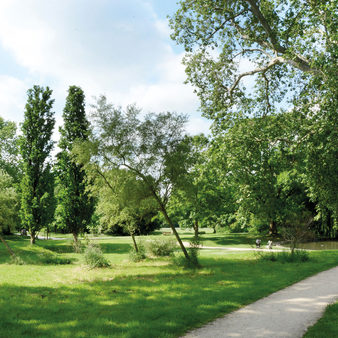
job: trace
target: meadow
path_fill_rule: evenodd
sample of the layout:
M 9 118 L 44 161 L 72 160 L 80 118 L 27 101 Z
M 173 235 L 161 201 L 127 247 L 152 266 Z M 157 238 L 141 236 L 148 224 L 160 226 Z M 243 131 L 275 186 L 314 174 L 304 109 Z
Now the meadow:
M 28 239 L 16 236 L 7 237 L 8 243 L 26 264 L 20 265 L 11 264 L 9 256 L 1 244 L 0 249 L 0 337 L 177 337 L 192 329 L 200 326 L 211 320 L 230 312 L 316 273 L 338 265 L 338 251 L 322 251 L 310 252 L 310 260 L 302 263 L 286 263 L 263 260 L 253 252 L 233 251 L 218 249 L 201 249 L 199 258 L 201 269 L 186 269 L 174 263 L 171 257 L 160 258 L 150 257 L 138 263 L 130 262 L 128 253 L 132 240 L 128 237 L 115 237 L 101 236 L 92 240 L 100 244 L 105 256 L 111 264 L 109 268 L 95 269 L 88 269 L 84 263 L 83 254 L 74 252 L 69 235 L 64 239 L 58 234 L 59 240 L 38 240 L 36 246 L 31 246 Z M 252 247 L 255 238 L 246 234 L 215 234 L 207 233 L 202 235 L 204 246 Z M 159 233 L 153 236 L 145 236 L 141 238 L 145 244 L 150 239 L 163 235 Z M 184 240 L 189 240 L 192 235 L 189 231 L 180 233 Z

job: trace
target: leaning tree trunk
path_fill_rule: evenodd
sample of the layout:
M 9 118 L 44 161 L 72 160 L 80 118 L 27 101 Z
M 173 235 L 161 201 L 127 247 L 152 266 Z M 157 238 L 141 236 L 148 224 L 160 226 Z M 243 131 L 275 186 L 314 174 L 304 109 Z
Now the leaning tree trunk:
M 185 257 L 188 261 L 190 261 L 190 257 L 183 243 L 176 230 L 176 229 L 167 213 L 166 209 L 162 202 L 159 199 L 157 195 L 155 195 L 156 199 L 159 203 L 160 207 L 160 210 L 164 216 L 167 222 L 172 230 L 181 249 Z
M 136 253 L 140 252 L 139 251 L 135 238 L 134 234 L 132 232 L 131 234 L 131 238 L 132 236 L 133 243 L 135 250 Z
M 7 243 L 1 235 L 0 234 L 0 239 L 1 241 L 5 246 L 7 250 L 12 257 L 16 257 L 15 253 L 14 253 Z

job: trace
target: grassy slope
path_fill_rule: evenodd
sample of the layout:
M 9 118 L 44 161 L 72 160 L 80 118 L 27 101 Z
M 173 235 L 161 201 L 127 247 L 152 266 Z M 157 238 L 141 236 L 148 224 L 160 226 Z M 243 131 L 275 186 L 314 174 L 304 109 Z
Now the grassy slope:
M 317 272 L 327 269 L 338 264 L 338 252 L 311 252 L 312 261 L 300 264 L 284 264 L 276 262 L 258 261 L 253 253 L 236 253 L 213 250 L 203 250 L 201 256 L 202 269 L 195 271 L 188 271 L 174 266 L 169 259 L 149 259 L 140 263 L 128 263 L 129 238 L 101 239 L 100 243 L 106 256 L 113 264 L 110 269 L 88 270 L 82 265 L 82 255 L 73 253 L 70 241 L 39 241 L 37 247 L 31 248 L 27 240 L 14 238 L 7 240 L 11 246 L 28 264 L 21 266 L 5 264 L 9 257 L 0 245 L 0 332 L 3 337 L 27 337 L 31 336 L 60 337 L 175 337 L 218 316 L 236 309 Z M 46 264 L 45 255 L 71 260 L 72 264 L 64 265 Z

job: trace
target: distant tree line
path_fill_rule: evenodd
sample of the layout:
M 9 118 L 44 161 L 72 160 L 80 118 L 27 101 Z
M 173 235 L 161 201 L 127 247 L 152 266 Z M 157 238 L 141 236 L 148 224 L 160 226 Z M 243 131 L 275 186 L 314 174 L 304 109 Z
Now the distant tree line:
M 170 112 L 140 116 L 140 110 L 133 105 L 123 109 L 113 105 L 103 96 L 98 99 L 90 114 L 85 113 L 85 95 L 80 87 L 70 86 L 63 114 L 64 124 L 60 129 L 59 152 L 52 160 L 54 118 L 52 90 L 36 86 L 29 90 L 24 118 L 19 137 L 14 123 L 0 118 L 0 226 L 2 234 L 26 227 L 33 242 L 41 229 L 73 233 L 75 242 L 81 232 L 92 231 L 134 235 L 147 233 L 164 224 L 170 226 L 187 260 L 189 256 L 176 230 L 177 226 L 193 228 L 197 238 L 200 227 L 211 226 L 214 230 L 267 232 L 273 235 L 296 226 L 310 230 L 319 237 L 338 238 L 338 178 L 337 41 L 336 5 L 334 1 L 270 1 L 258 2 L 251 0 L 209 2 L 181 0 L 179 9 L 171 18 L 172 38 L 187 50 L 184 60 L 188 82 L 194 86 L 199 97 L 203 115 L 213 121 L 211 136 L 187 136 L 184 127 L 187 117 Z M 244 59 L 252 69 L 244 72 L 239 63 Z M 243 80 L 252 77 L 252 83 L 248 87 Z

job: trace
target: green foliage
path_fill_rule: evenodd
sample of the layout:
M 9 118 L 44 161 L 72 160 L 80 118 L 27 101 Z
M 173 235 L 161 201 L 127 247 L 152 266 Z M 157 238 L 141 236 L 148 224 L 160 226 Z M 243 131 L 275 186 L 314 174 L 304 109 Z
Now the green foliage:
M 20 215 L 23 226 L 28 228 L 31 238 L 32 243 L 34 243 L 36 235 L 41 228 L 48 225 L 51 221 L 54 210 L 54 205 L 53 196 L 54 190 L 52 181 L 53 177 L 51 173 L 51 165 L 48 161 L 53 145 L 51 138 L 55 122 L 54 113 L 51 111 L 54 100 L 51 99 L 52 92 L 47 86 L 46 90 L 42 87 L 34 86 L 33 89 L 28 90 L 28 99 L 25 108 L 25 119 L 21 127 L 22 135 L 20 138 L 20 153 L 22 158 L 23 170 L 23 176 L 21 182 L 21 206 Z
M 94 201 L 87 191 L 87 185 L 91 183 L 86 180 L 86 176 L 81 164 L 77 164 L 72 158 L 71 153 L 74 141 L 83 141 L 88 139 L 89 129 L 89 124 L 85 114 L 85 99 L 83 91 L 79 87 L 71 86 L 68 91 L 68 95 L 66 99 L 66 104 L 63 112 L 64 126 L 60 128 L 60 136 L 59 146 L 61 151 L 57 156 L 56 172 L 57 174 L 57 198 L 58 204 L 56 210 L 56 224 L 59 229 L 72 233 L 76 242 L 79 233 L 84 232 L 90 224 L 94 210 Z
M 262 260 L 264 261 L 268 261 L 284 263 L 292 263 L 307 262 L 310 258 L 310 257 L 308 252 L 304 250 L 296 250 L 298 251 L 290 252 L 285 251 L 281 252 L 260 252 L 262 251 L 257 252 L 258 257 Z
M 129 257 L 130 261 L 135 262 L 139 262 L 145 259 L 146 257 L 146 250 L 144 245 L 143 242 L 139 241 L 137 244 L 137 252 L 134 245 L 130 246 L 129 255 Z
M 97 200 L 97 207 L 96 211 L 99 217 L 100 227 L 100 231 L 109 234 L 129 235 L 134 234 L 147 234 L 154 230 L 159 225 L 152 218 L 157 214 L 158 208 L 154 199 L 149 193 L 142 180 L 137 179 L 137 176 L 132 172 L 120 169 L 113 169 L 104 172 L 100 170 L 100 175 L 97 175 L 97 170 L 93 171 L 87 165 L 87 175 L 95 182 L 91 186 L 91 191 Z
M 231 198 L 229 188 L 225 181 L 220 174 L 220 170 L 219 166 L 215 164 L 209 141 L 204 135 L 199 135 L 186 140 L 188 149 L 190 149 L 189 153 L 186 159 L 187 170 L 185 174 L 181 176 L 178 184 L 176 184 L 168 205 L 170 213 L 175 221 L 183 228 L 193 228 L 195 232 L 195 236 L 198 236 L 199 227 L 208 226 L 213 226 L 216 220 L 231 208 L 229 202 Z
M 26 263 L 18 256 L 11 256 L 10 264 L 19 265 L 23 265 Z
M 9 233 L 13 231 L 13 226 L 17 224 L 17 213 L 19 201 L 19 197 L 17 194 L 12 177 L 7 174 L 4 170 L 0 169 L 0 233 Z
M 168 256 L 172 256 L 177 248 L 175 240 L 170 238 L 171 239 L 161 238 L 156 238 L 154 239 L 153 239 L 149 242 L 147 247 L 151 254 L 157 257 Z
M 171 17 L 172 39 L 184 46 L 187 53 L 183 61 L 186 67 L 187 81 L 195 87 L 201 103 L 201 109 L 204 115 L 214 120 L 213 128 L 214 134 L 221 137 L 231 129 L 236 129 L 240 137 L 236 143 L 236 132 L 232 138 L 224 137 L 220 143 L 231 149 L 235 164 L 230 162 L 232 168 L 238 164 L 238 168 L 227 171 L 240 177 L 240 190 L 239 203 L 248 202 L 252 207 L 257 204 L 258 213 L 274 226 L 274 218 L 286 217 L 285 211 L 296 208 L 294 185 L 300 186 L 299 198 L 306 191 L 306 199 L 316 204 L 317 218 L 321 218 L 325 229 L 320 231 L 331 237 L 337 236 L 338 197 L 336 190 L 338 183 L 338 168 L 337 87 L 337 2 L 324 0 L 312 1 L 258 1 L 251 0 L 225 1 L 181 0 L 179 10 Z M 279 186 L 278 177 L 283 170 L 289 172 L 296 165 L 297 176 L 287 190 L 293 196 L 289 198 L 283 191 L 284 197 L 280 199 L 279 192 L 285 187 Z M 283 168 L 290 161 L 291 167 Z M 300 208 L 307 202 L 303 199 Z M 277 210 L 283 210 L 281 216 Z
M 18 140 L 16 134 L 16 127 L 15 123 L 10 121 L 6 121 L 0 116 L 0 170 L 4 170 L 8 174 L 11 176 L 16 184 L 20 179 L 20 168 L 18 154 L 19 150 L 18 145 Z
M 186 258 L 189 259 L 188 254 L 167 212 L 167 204 L 174 186 L 186 171 L 186 160 L 189 150 L 184 141 L 186 137 L 183 128 L 187 118 L 181 115 L 169 113 L 153 114 L 147 114 L 142 120 L 138 117 L 141 111 L 134 106 L 128 106 L 125 111 L 108 103 L 105 97 L 100 97 L 93 113 L 94 130 L 91 141 L 80 143 L 75 151 L 78 161 L 86 165 L 86 170 L 93 172 L 102 177 L 109 188 L 109 183 L 105 175 L 112 170 L 123 169 L 142 182 L 143 190 L 148 192 L 148 196 L 156 202 L 159 210 L 174 233 Z
M 100 246 L 92 242 L 90 242 L 86 248 L 84 252 L 84 257 L 85 263 L 90 269 L 107 267 L 111 265 L 110 264 L 104 256 L 100 247 Z

